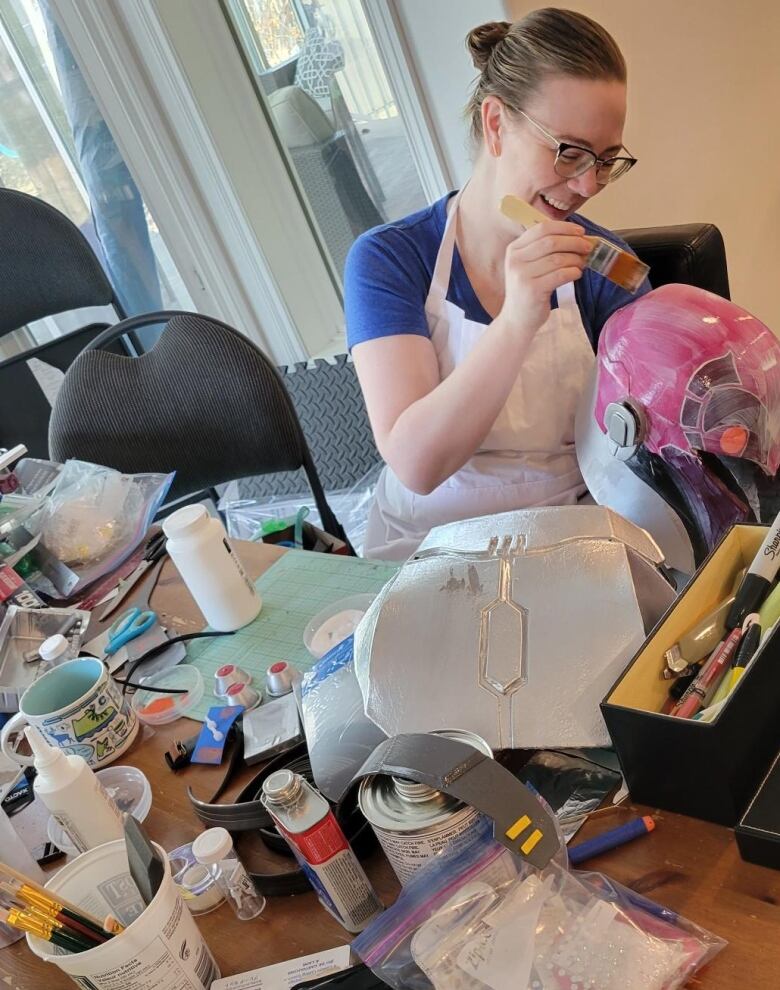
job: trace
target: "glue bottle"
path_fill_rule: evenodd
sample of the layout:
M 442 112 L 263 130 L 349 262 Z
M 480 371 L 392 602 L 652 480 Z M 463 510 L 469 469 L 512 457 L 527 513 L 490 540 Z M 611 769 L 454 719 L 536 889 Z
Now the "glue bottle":
M 33 754 L 37 774 L 34 785 L 35 793 L 67 834 L 80 853 L 104 843 L 124 838 L 124 829 L 121 813 L 85 760 L 80 756 L 66 753 L 49 745 L 36 726 L 27 726 L 24 731 Z
M 231 836 L 225 828 L 214 827 L 200 834 L 192 844 L 192 852 L 198 862 L 207 867 L 217 884 L 227 897 L 239 920 L 250 920 L 262 913 L 266 904 L 265 898 L 257 892 L 243 865 L 236 854 Z
M 182 507 L 165 519 L 162 526 L 167 539 L 167 549 L 184 582 L 210 626 L 220 632 L 234 631 L 251 622 L 261 610 L 262 600 L 228 541 L 227 534 L 220 520 L 210 516 L 202 504 Z

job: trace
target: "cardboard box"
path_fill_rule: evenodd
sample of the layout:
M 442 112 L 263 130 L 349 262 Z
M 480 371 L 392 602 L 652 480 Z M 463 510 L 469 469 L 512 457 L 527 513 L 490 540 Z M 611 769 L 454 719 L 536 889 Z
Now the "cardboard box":
M 728 596 L 739 569 L 750 565 L 767 531 L 765 527 L 744 525 L 733 527 L 704 562 L 688 586 L 665 615 L 600 705 L 633 801 L 734 827 L 751 801 L 780 747 L 780 718 L 777 713 L 780 696 L 780 632 L 776 632 L 756 656 L 716 719 L 711 724 L 660 714 L 671 682 L 663 679 L 664 654 L 684 633 Z
M 780 753 L 771 766 L 740 822 L 735 829 L 736 840 L 743 860 L 780 870 Z

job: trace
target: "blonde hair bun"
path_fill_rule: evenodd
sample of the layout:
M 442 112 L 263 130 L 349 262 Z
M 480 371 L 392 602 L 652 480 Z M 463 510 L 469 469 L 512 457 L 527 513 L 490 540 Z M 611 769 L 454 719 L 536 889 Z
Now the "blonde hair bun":
M 493 21 L 481 25 L 471 30 L 466 39 L 466 46 L 471 56 L 475 68 L 480 72 L 484 70 L 488 63 L 491 54 L 495 46 L 501 41 L 505 39 L 511 27 L 511 23 L 504 21 Z

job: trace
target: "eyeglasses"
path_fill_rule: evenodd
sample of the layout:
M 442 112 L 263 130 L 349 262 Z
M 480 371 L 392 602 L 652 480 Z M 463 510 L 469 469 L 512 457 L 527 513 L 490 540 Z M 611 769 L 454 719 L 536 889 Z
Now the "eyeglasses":
M 595 166 L 596 170 L 596 180 L 599 185 L 606 185 L 628 172 L 638 161 L 629 155 L 606 158 L 599 158 L 591 150 L 575 145 L 560 141 L 524 111 L 520 110 L 519 113 L 555 146 L 556 153 L 554 168 L 557 174 L 565 178 L 574 178 L 583 174 Z

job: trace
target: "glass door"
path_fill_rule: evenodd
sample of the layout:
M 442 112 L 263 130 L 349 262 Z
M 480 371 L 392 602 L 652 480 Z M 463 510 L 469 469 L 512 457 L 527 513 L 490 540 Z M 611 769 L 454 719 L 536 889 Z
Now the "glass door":
M 346 256 L 355 237 L 371 227 L 400 218 L 423 207 L 427 201 L 412 157 L 404 126 L 360 0 L 225 0 L 225 7 L 275 136 L 289 163 L 291 173 L 339 286 Z

